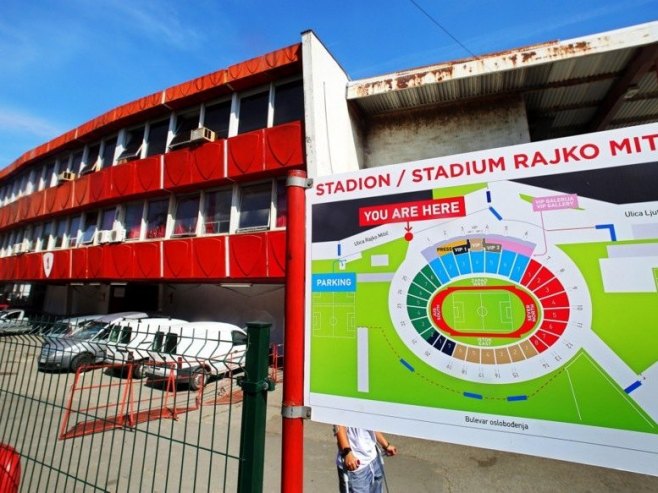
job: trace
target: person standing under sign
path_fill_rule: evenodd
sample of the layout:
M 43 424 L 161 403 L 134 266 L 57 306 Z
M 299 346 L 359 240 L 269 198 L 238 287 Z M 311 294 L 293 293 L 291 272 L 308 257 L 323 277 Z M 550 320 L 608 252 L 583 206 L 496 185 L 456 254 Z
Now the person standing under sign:
M 387 456 L 393 456 L 397 454 L 397 448 L 388 441 L 382 433 L 360 428 L 348 427 L 336 424 L 334 431 L 337 440 L 338 452 L 336 461 L 339 480 L 339 492 L 344 493 L 381 493 L 385 477 L 382 458 L 377 448 L 378 444 Z

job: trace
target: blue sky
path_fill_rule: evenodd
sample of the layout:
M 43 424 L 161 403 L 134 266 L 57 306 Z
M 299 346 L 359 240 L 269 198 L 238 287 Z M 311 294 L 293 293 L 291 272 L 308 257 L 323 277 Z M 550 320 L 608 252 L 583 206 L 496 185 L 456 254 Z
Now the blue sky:
M 606 31 L 658 19 L 658 0 L 563 0 L 532 2 L 525 1 L 431 0 L 278 0 L 3 0 L 0 20 L 0 168 L 4 168 L 23 153 L 119 105 L 170 86 L 299 41 L 301 32 L 312 28 L 352 78 L 359 78 L 472 56 L 431 21 L 414 3 L 420 6 L 474 54 L 483 54 L 556 39 L 566 39 Z

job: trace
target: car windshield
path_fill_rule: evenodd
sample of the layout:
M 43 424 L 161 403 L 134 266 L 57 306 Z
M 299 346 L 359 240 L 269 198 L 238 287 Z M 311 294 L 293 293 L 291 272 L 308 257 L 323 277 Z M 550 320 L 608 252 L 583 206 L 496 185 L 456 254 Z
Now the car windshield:
M 96 338 L 102 338 L 103 334 L 102 335 L 103 329 L 107 328 L 107 323 L 99 322 L 91 322 L 79 330 L 73 333 L 72 336 L 77 339 L 89 339 L 95 336 L 99 336 Z
M 70 324 L 62 322 L 57 322 L 43 332 L 45 336 L 46 335 L 56 335 L 65 334 L 69 333 L 71 328 Z

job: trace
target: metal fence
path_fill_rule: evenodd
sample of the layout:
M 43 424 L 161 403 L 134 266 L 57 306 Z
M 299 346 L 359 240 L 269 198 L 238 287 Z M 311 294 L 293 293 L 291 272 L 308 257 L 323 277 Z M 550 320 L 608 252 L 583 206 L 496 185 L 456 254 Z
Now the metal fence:
M 0 443 L 15 448 L 20 458 L 20 491 L 111 491 L 150 492 L 237 491 L 240 467 L 251 461 L 240 447 L 241 426 L 251 427 L 253 423 L 242 423 L 243 393 L 238 379 L 248 380 L 245 370 L 245 355 L 252 349 L 245 332 L 211 324 L 145 324 L 127 322 L 99 325 L 98 321 L 88 320 L 77 324 L 40 320 L 4 331 L 0 324 Z M 252 385 L 244 390 L 267 391 L 267 386 Z

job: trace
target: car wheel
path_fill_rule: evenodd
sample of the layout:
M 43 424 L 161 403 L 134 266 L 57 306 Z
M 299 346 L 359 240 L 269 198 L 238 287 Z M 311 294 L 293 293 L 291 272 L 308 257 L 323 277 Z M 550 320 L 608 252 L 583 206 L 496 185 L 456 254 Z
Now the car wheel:
M 133 373 L 132 378 L 135 379 L 140 379 L 144 378 L 145 374 L 144 373 L 144 363 L 142 362 L 136 362 L 134 363 L 133 364 Z
M 79 368 L 93 364 L 94 360 L 92 354 L 85 353 L 76 356 L 72 361 L 70 367 L 72 372 L 77 372 Z
M 198 390 L 205 386 L 207 381 L 208 375 L 208 371 L 204 368 L 197 368 L 193 373 L 189 381 L 189 388 L 194 391 Z

